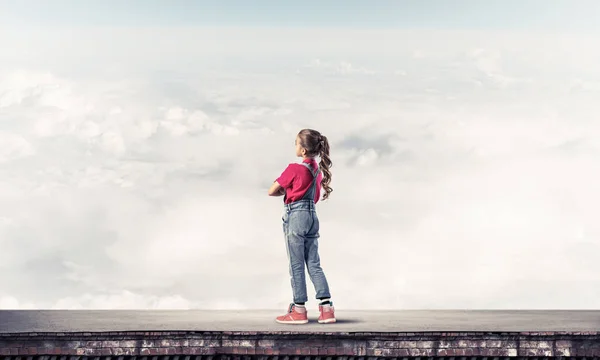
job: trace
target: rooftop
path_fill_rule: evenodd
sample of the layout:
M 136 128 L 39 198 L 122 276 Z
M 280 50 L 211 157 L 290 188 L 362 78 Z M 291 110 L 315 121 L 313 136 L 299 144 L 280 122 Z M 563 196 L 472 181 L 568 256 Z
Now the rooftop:
M 309 323 L 304 325 L 284 325 L 274 322 L 275 317 L 282 314 L 285 310 L 278 310 L 242 310 L 236 311 L 214 310 L 21 310 L 0 310 L 0 333 L 92 332 L 145 331 L 247 331 L 270 332 L 288 331 L 301 332 L 595 332 L 600 331 L 600 311 L 549 310 L 414 310 L 392 311 L 348 311 L 341 309 L 336 309 L 337 324 L 320 324 L 316 323 L 317 311 L 309 309 Z

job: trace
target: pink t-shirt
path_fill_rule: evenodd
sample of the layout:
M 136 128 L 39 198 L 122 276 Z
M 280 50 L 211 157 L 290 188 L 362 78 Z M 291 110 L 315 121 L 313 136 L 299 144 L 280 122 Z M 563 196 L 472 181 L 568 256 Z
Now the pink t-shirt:
M 286 199 L 285 203 L 288 204 L 300 200 L 309 189 L 313 180 L 313 174 L 304 165 L 297 163 L 291 163 L 276 180 L 286 191 Z M 316 204 L 320 198 L 320 193 L 322 177 L 322 173 L 319 173 L 317 177 L 317 184 L 314 200 Z M 317 167 L 316 160 L 312 159 L 306 159 L 302 162 L 308 163 L 314 171 Z

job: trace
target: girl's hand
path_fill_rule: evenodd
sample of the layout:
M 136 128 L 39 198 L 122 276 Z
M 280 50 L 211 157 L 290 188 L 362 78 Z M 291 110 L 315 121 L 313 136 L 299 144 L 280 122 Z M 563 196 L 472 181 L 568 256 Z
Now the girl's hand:
M 272 185 L 268 191 L 269 196 L 281 196 L 285 194 L 285 189 L 275 181 Z

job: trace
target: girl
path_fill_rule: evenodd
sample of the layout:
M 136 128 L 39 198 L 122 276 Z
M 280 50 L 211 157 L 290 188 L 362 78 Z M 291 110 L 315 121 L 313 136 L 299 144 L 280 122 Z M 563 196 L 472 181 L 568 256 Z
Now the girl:
M 316 298 L 320 301 L 319 306 L 320 315 L 318 319 L 319 323 L 335 323 L 334 309 L 325 275 L 320 265 L 320 260 L 318 252 L 319 222 L 315 209 L 315 205 L 320 197 L 321 184 L 325 190 L 323 200 L 327 200 L 333 190 L 330 186 L 331 178 L 330 168 L 332 164 L 329 155 L 329 144 L 327 138 L 314 129 L 303 129 L 298 134 L 295 141 L 296 151 L 296 156 L 304 158 L 301 164 L 291 163 L 273 184 L 267 193 L 271 196 L 279 196 L 284 195 L 284 204 L 283 227 L 289 263 L 289 270 L 293 295 L 293 301 L 290 305 L 286 314 L 276 318 L 276 322 L 288 324 L 303 324 L 308 323 L 307 311 L 304 304 L 308 301 L 304 267 L 306 262 L 309 275 L 316 292 Z M 320 156 L 321 160 L 318 166 L 316 162 L 315 156 Z M 325 176 L 320 174 L 320 168 Z

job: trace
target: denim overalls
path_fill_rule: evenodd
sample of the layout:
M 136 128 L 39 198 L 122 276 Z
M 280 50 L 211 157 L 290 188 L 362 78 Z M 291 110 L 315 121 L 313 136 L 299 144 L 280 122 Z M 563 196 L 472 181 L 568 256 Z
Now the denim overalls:
M 318 253 L 319 221 L 316 212 L 314 198 L 316 192 L 317 180 L 320 171 L 318 167 L 314 172 L 308 163 L 302 163 L 313 175 L 313 182 L 307 191 L 301 199 L 289 204 L 284 204 L 283 227 L 289 263 L 289 270 L 293 295 L 293 301 L 303 303 L 308 301 L 304 267 L 306 263 L 309 275 L 315 289 L 317 299 L 330 298 L 329 287 L 324 273 L 320 265 L 320 258 Z

